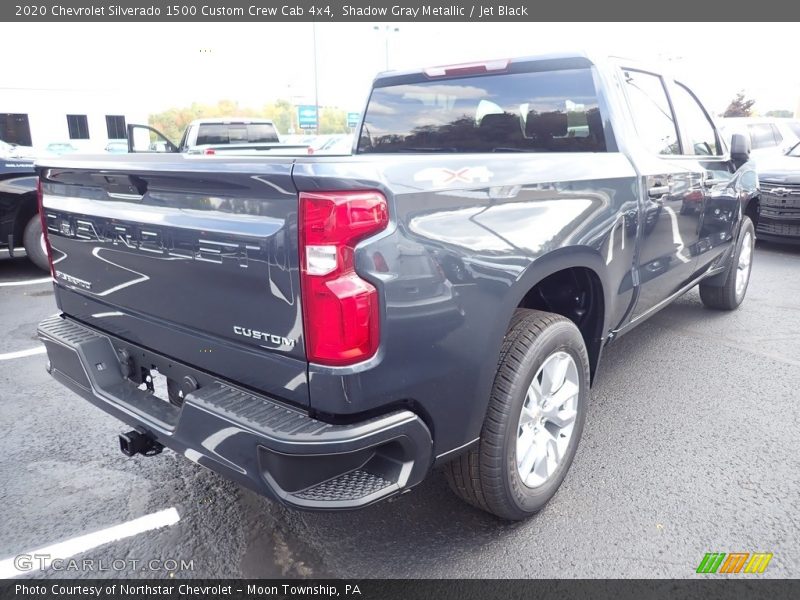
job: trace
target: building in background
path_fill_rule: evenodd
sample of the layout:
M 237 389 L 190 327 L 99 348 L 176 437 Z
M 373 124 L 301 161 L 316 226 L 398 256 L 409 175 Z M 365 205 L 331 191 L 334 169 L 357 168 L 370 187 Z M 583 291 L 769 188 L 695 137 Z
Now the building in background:
M 0 139 L 9 143 L 35 147 L 40 150 L 46 150 L 48 146 L 68 144 L 79 151 L 102 151 L 109 141 L 125 139 L 127 123 L 147 123 L 148 112 L 138 107 L 136 101 L 123 92 L 77 89 L 73 90 L 19 87 L 14 88 L 0 87 Z

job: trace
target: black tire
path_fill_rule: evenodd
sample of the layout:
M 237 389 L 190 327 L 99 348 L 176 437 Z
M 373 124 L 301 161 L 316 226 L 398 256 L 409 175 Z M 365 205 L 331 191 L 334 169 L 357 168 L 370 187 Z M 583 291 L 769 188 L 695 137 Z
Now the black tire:
M 503 344 L 487 412 L 478 444 L 445 466 L 445 473 L 452 490 L 466 502 L 504 519 L 513 520 L 524 519 L 542 509 L 558 490 L 574 457 L 585 421 L 590 389 L 589 362 L 583 338 L 575 325 L 569 320 L 559 315 L 535 310 L 519 309 L 514 314 Z M 559 351 L 567 352 L 575 362 L 580 385 L 574 426 L 566 450 L 554 470 L 544 483 L 536 487 L 528 487 L 523 481 L 517 469 L 516 456 L 517 433 L 523 404 L 531 382 L 547 358 Z
M 743 216 L 738 242 L 732 256 L 730 265 L 724 280 L 720 286 L 720 281 L 701 282 L 699 286 L 700 298 L 706 307 L 717 310 L 734 310 L 738 308 L 745 298 L 750 278 L 755 239 L 755 229 L 750 217 Z M 746 240 L 749 240 L 750 248 L 750 266 L 745 277 L 743 290 L 737 293 L 736 286 L 738 267 Z
M 43 236 L 41 223 L 39 214 L 37 212 L 28 222 L 25 228 L 23 238 L 23 245 L 26 251 L 28 258 L 38 267 L 46 271 L 50 271 L 49 261 L 46 251 L 43 246 Z

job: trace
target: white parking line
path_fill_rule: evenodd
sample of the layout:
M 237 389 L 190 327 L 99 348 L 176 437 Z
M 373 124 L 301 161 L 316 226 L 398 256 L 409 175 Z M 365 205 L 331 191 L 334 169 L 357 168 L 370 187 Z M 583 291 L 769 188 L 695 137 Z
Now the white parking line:
M 29 573 L 31 571 L 17 569 L 15 562 L 21 554 L 31 557 L 33 567 L 37 570 L 46 569 L 54 559 L 65 559 L 88 551 L 103 545 L 149 531 L 176 524 L 181 519 L 176 509 L 172 507 L 134 520 L 38 549 L 18 554 L 14 557 L 0 561 L 0 578 L 10 578 Z M 34 559 L 36 555 L 40 557 Z
M 52 278 L 50 277 L 43 278 L 30 280 L 16 281 L 0 282 L 0 287 L 20 286 L 27 285 L 32 285 L 45 283 L 52 282 Z
M 2 354 L 0 354 L 0 360 L 8 360 L 36 355 L 45 353 L 47 349 L 43 346 L 34 348 Z

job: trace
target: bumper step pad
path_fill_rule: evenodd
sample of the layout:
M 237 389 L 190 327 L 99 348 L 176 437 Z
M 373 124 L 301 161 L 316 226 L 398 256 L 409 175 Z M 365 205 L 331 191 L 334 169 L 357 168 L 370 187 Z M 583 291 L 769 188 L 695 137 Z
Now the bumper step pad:
M 317 501 L 354 501 L 379 492 L 386 488 L 392 486 L 393 482 L 389 481 L 378 475 L 373 474 L 360 469 L 356 469 L 313 487 L 294 494 L 299 498 Z

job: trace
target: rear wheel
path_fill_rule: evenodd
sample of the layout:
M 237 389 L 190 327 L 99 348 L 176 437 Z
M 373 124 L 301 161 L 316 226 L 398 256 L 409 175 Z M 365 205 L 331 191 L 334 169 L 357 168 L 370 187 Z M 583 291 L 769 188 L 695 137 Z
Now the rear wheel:
M 732 263 L 725 280 L 721 286 L 715 286 L 701 282 L 699 286 L 700 296 L 704 305 L 712 309 L 725 310 L 733 310 L 739 307 L 745 297 L 750 278 L 755 239 L 755 232 L 753 224 L 749 217 L 744 216 L 736 249 L 732 258 Z
M 477 445 L 448 464 L 445 471 L 450 487 L 464 500 L 504 519 L 517 520 L 525 518 L 540 510 L 557 491 L 574 457 L 584 424 L 589 393 L 589 362 L 582 336 L 574 324 L 562 316 L 535 310 L 517 309 L 503 345 L 485 422 Z
M 23 245 L 26 251 L 28 257 L 38 268 L 48 271 L 50 270 L 46 247 L 39 214 L 35 214 L 28 222 L 25 228 L 23 236 Z

